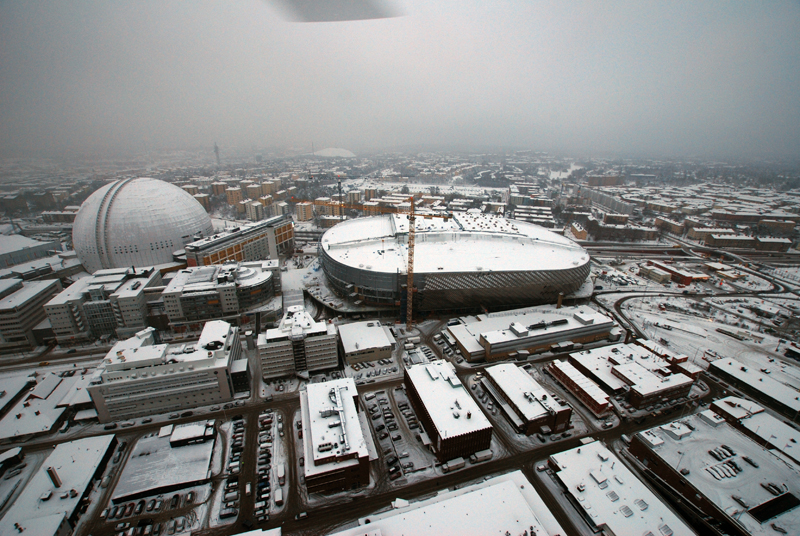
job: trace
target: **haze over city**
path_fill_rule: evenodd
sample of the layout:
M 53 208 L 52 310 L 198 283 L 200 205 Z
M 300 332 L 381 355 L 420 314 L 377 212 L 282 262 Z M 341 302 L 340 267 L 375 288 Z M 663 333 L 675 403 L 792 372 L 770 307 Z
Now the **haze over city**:
M 408 536 L 583 536 L 591 534 L 686 536 L 768 536 L 800 532 L 800 2 L 506 2 L 390 0 L 0 1 L 0 536 Z
M 397 17 L 358 21 L 307 23 L 292 22 L 279 3 L 256 0 L 235 1 L 161 2 L 0 2 L 0 154 L 6 156 L 49 156 L 61 154 L 124 153 L 214 145 L 276 148 L 345 147 L 355 152 L 409 148 L 522 148 L 593 155 L 795 158 L 800 148 L 800 7 L 796 2 L 684 2 L 574 3 L 552 2 L 397 1 L 389 4 Z

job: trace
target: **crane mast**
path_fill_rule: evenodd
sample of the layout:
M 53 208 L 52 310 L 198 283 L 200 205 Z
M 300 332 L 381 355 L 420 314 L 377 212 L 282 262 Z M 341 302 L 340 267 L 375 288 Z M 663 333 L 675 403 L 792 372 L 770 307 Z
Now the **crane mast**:
M 414 274 L 413 270 L 414 262 L 415 228 L 415 224 L 414 201 L 412 196 L 410 199 L 410 211 L 408 215 L 408 222 L 409 226 L 408 237 L 408 250 L 407 273 L 407 300 L 406 323 L 406 329 L 411 329 L 413 326 L 413 302 Z
M 412 195 L 409 199 L 410 208 L 407 212 L 395 208 L 383 207 L 370 207 L 369 210 L 373 210 L 377 212 L 393 214 L 407 214 L 409 226 L 408 235 L 407 283 L 406 326 L 410 329 L 413 325 L 414 262 L 415 240 L 415 218 L 416 220 L 414 200 Z M 340 198 L 339 203 L 329 202 L 322 202 L 315 200 L 308 200 L 313 204 L 319 206 L 338 207 L 342 214 L 345 208 L 359 210 L 364 210 L 367 208 L 362 205 L 345 203 L 341 195 L 341 182 L 339 182 L 340 194 Z M 424 214 L 424 218 L 439 218 L 447 221 L 452 217 L 448 215 L 428 214 Z

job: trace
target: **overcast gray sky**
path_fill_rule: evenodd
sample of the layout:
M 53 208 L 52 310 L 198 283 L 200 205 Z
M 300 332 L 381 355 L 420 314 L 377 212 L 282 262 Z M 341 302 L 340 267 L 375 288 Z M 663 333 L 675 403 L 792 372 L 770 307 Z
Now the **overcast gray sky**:
M 800 2 L 567 2 L 440 0 L 395 0 L 404 17 L 377 20 L 327 23 L 289 23 L 275 4 L 262 0 L 178 1 L 0 1 L 0 152 L 5 155 L 147 147 L 240 146 L 329 146 L 360 150 L 418 144 L 527 147 L 548 151 L 667 155 L 800 155 Z

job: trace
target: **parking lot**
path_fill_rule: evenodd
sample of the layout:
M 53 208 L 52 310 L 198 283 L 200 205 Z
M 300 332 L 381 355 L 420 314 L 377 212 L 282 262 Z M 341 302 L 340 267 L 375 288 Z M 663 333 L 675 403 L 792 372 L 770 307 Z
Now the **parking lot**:
M 369 413 L 383 467 L 388 473 L 389 480 L 404 484 L 408 481 L 410 477 L 433 466 L 434 457 L 416 438 L 421 427 L 401 387 L 391 389 L 376 391 L 362 396 L 364 405 Z

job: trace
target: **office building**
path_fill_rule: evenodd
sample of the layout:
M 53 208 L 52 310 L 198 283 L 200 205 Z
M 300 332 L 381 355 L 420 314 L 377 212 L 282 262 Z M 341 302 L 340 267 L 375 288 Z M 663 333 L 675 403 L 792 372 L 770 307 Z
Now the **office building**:
M 240 316 L 269 302 L 275 295 L 276 281 L 279 292 L 280 273 L 278 261 L 255 261 L 215 266 L 199 266 L 180 270 L 172 277 L 161 295 L 163 299 L 165 311 L 172 325 L 191 323 L 216 319 L 222 319 L 236 323 Z
M 153 327 L 142 331 L 131 338 L 117 343 L 108 353 L 93 375 L 88 390 L 102 423 L 161 413 L 174 412 L 228 401 L 233 398 L 234 389 L 230 371 L 233 363 L 241 357 L 242 351 L 238 328 L 222 321 L 211 321 L 206 324 L 197 343 L 175 345 L 157 344 Z
M 482 380 L 485 389 L 489 391 L 506 417 L 518 432 L 526 434 L 560 432 L 568 430 L 572 409 L 564 400 L 556 400 L 552 393 L 548 393 L 529 374 L 513 364 L 498 364 L 484 369 L 485 376 Z
M 346 362 L 350 364 L 366 361 L 373 361 L 392 357 L 392 352 L 396 346 L 396 342 L 388 327 L 384 326 L 377 320 L 338 325 L 338 330 L 342 354 Z
M 306 487 L 309 493 L 327 493 L 358 488 L 369 484 L 369 458 L 364 431 L 359 418 L 359 402 L 355 382 L 351 377 L 319 383 L 309 383 L 300 393 L 302 430 L 303 434 L 303 451 L 305 462 L 303 469 Z
M 278 216 L 266 220 L 230 229 L 189 244 L 185 248 L 188 266 L 202 266 L 232 262 L 253 261 L 269 259 L 277 260 L 279 256 L 288 254 L 294 249 L 294 232 L 292 220 L 285 216 Z
M 46 318 L 44 306 L 51 298 L 62 290 L 60 281 L 56 279 L 24 282 L 16 279 L 0 279 L 0 352 L 28 349 L 37 345 L 33 332 L 35 326 Z
M 404 383 L 408 397 L 425 431 L 426 437 L 424 442 L 430 446 L 439 460 L 444 462 L 458 457 L 467 457 L 476 452 L 490 448 L 493 429 L 488 420 L 456 375 L 454 366 L 448 361 L 437 361 L 432 363 L 415 365 L 404 369 Z
M 161 285 L 161 273 L 151 266 L 143 268 L 119 268 L 96 271 L 93 276 L 80 279 L 58 294 L 45 304 L 44 308 L 57 340 L 62 343 L 106 336 L 126 337 L 146 327 L 147 311 L 147 301 L 144 289 Z
M 301 304 L 288 307 L 278 327 L 267 331 L 259 335 L 257 345 L 261 363 L 262 375 L 264 379 L 285 376 L 299 372 L 330 369 L 338 366 L 337 336 L 335 325 L 322 322 L 316 322 Z

